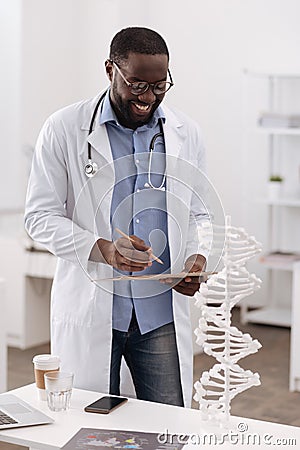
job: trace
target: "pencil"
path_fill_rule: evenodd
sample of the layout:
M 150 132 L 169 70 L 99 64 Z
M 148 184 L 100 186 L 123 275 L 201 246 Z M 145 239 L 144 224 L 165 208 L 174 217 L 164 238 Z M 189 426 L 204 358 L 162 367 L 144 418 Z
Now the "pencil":
M 117 228 L 114 229 L 118 232 L 118 233 L 132 242 L 134 242 L 134 239 L 129 236 L 119 229 Z M 158 262 L 158 263 L 163 264 L 164 264 L 163 261 L 156 256 L 151 252 L 151 249 L 149 249 L 151 253 L 150 254 L 151 258 Z

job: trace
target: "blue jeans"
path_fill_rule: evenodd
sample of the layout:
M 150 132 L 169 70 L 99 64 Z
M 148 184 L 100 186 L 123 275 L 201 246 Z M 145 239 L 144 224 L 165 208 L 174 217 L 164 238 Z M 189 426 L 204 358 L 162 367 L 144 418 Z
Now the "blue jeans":
M 139 329 L 134 312 L 128 332 L 124 332 L 113 330 L 113 334 L 110 377 L 110 393 L 116 395 L 120 395 L 120 370 L 122 355 L 124 357 L 131 374 L 135 388 L 137 398 L 143 400 L 180 406 L 183 406 L 183 400 L 178 356 L 174 324 L 172 323 L 163 326 L 157 329 L 141 335 Z

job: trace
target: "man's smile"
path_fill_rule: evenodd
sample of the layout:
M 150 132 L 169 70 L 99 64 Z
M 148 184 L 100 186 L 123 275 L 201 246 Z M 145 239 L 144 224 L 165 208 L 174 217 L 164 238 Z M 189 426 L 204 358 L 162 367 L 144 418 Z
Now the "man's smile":
M 134 102 L 132 102 L 136 108 L 140 110 L 141 111 L 149 111 L 150 107 L 151 109 L 151 104 L 149 104 L 147 105 Z

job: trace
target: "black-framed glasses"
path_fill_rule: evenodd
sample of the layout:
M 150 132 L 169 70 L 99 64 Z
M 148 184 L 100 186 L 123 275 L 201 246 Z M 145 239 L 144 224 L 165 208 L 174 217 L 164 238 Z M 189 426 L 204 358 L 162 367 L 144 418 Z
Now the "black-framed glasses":
M 165 93 L 174 85 L 171 74 L 168 68 L 168 73 L 171 81 L 159 81 L 155 83 L 150 83 L 145 81 L 129 82 L 126 78 L 117 64 L 113 60 L 111 62 L 117 70 L 120 75 L 130 90 L 133 95 L 140 95 L 146 92 L 151 85 L 152 90 L 155 95 L 160 95 Z

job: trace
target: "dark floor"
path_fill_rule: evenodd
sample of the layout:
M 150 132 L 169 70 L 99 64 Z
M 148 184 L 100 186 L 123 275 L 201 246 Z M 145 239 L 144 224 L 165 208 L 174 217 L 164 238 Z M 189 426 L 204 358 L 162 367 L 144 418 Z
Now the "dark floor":
M 290 330 L 285 328 L 250 324 L 242 326 L 239 322 L 239 309 L 234 312 L 233 324 L 243 331 L 250 333 L 252 337 L 258 339 L 263 347 L 255 354 L 240 360 L 239 364 L 243 367 L 259 373 L 261 378 L 261 386 L 252 388 L 238 395 L 232 402 L 232 415 L 252 418 L 292 425 L 300 427 L 300 393 L 291 393 L 288 388 L 289 380 L 289 348 Z M 12 389 L 33 382 L 32 358 L 35 354 L 48 353 L 50 346 L 46 345 L 22 351 L 11 347 L 8 352 L 8 388 Z M 204 354 L 195 357 L 194 374 L 194 381 L 198 380 L 202 372 L 211 368 L 216 360 Z M 23 450 L 26 448 L 0 442 L 0 450 Z M 195 401 L 192 406 L 197 408 Z

